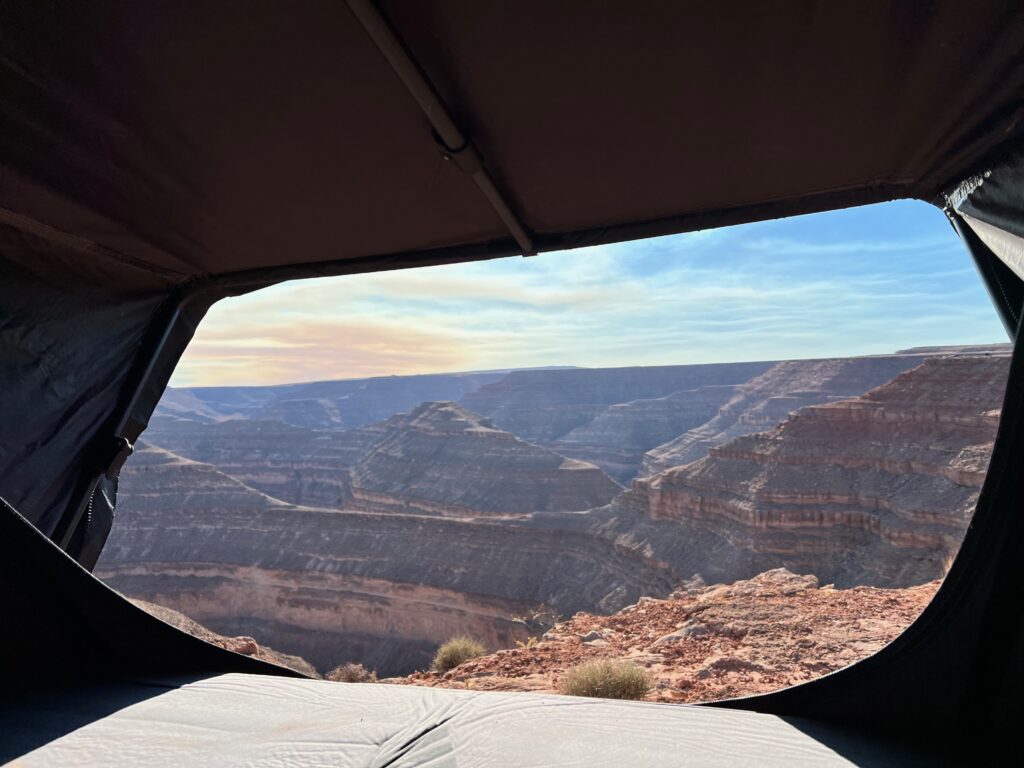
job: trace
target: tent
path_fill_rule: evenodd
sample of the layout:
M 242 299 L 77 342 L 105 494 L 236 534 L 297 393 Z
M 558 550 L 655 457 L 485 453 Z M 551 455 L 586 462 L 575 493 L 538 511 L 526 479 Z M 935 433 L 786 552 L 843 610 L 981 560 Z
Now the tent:
M 410 690 L 394 695 L 282 678 L 280 669 L 212 648 L 144 615 L 89 575 L 113 521 L 118 475 L 204 312 L 218 300 L 286 280 L 538 253 L 903 198 L 941 205 L 968 248 L 1011 338 L 1017 335 L 1024 292 L 1024 14 L 1014 2 L 669 2 L 346 0 L 145 3 L 13 0 L 0 7 L 0 495 L 0 593 L 4 598 L 2 758 L 25 754 L 42 764 L 131 762 L 133 712 L 150 712 L 151 734 L 184 733 L 191 714 L 207 711 L 238 763 L 320 765 L 313 741 L 351 765 L 541 765 L 566 739 L 595 765 L 716 764 L 825 764 L 817 747 L 827 745 L 833 758 L 868 764 L 974 759 L 1013 738 L 1024 667 L 1022 487 L 1024 362 L 1015 354 L 991 468 L 963 547 L 933 604 L 899 639 L 870 659 L 807 685 L 705 708 L 656 709 L 637 704 L 554 707 L 561 729 L 542 729 L 546 700 L 521 697 L 490 701 Z M 305 703 L 323 696 L 378 723 L 334 731 Z M 317 737 L 278 735 L 281 752 L 247 752 L 287 708 Z M 655 740 L 659 758 L 624 747 L 640 737 Z M 257 714 L 238 723 L 227 716 L 233 699 Z M 585 737 L 594 719 L 608 727 Z

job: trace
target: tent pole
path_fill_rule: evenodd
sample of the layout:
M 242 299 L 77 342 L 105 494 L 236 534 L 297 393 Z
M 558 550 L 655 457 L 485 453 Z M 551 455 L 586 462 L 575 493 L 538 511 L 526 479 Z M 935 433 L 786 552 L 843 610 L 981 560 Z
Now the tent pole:
M 481 156 L 455 123 L 436 91 L 373 0 L 347 0 L 348 6 L 426 116 L 434 130 L 435 138 L 446 158 L 452 160 L 471 177 L 507 228 L 525 256 L 536 252 L 532 239 L 485 167 Z

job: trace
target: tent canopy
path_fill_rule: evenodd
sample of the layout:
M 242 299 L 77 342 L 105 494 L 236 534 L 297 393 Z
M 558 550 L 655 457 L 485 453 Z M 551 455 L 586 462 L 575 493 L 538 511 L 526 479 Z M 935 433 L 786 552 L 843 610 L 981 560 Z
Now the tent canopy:
M 905 197 L 936 200 L 946 187 L 973 173 L 1019 124 L 1024 76 L 1024 27 L 1012 2 L 870 3 L 718 3 L 530 1 L 510 3 L 401 0 L 382 3 L 383 12 L 484 162 L 539 249 L 548 250 Z M 344 0 L 302 2 L 283 11 L 279 2 L 134 3 L 26 2 L 6 5 L 0 40 L 3 49 L 2 202 L 8 224 L 76 237 L 115 282 L 151 288 L 195 278 L 318 262 L 345 272 L 343 261 L 443 249 L 517 253 L 507 228 L 458 165 L 443 159 L 424 114 Z

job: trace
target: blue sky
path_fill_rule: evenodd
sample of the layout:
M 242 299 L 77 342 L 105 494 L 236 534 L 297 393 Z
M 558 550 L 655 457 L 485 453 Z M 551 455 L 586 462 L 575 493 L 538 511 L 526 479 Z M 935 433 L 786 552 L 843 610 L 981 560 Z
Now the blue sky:
M 207 317 L 177 369 L 171 385 L 264 384 L 383 375 L 555 365 L 606 366 L 675 364 L 876 354 L 913 346 L 1005 342 L 1006 338 L 967 253 L 938 209 L 913 200 L 538 256 L 385 273 L 290 282 L 217 304 Z

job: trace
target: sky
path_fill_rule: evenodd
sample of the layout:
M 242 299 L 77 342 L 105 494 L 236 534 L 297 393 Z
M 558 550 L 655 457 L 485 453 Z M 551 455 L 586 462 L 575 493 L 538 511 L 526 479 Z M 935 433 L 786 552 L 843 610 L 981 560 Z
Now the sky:
M 173 376 L 172 386 L 271 384 L 387 375 L 569 365 L 595 367 L 789 359 L 886 353 L 914 346 L 1003 342 L 1007 340 L 969 256 L 938 209 L 916 201 L 897 202 L 672 236 L 539 255 L 374 274 L 293 281 L 219 303 L 209 312 Z

